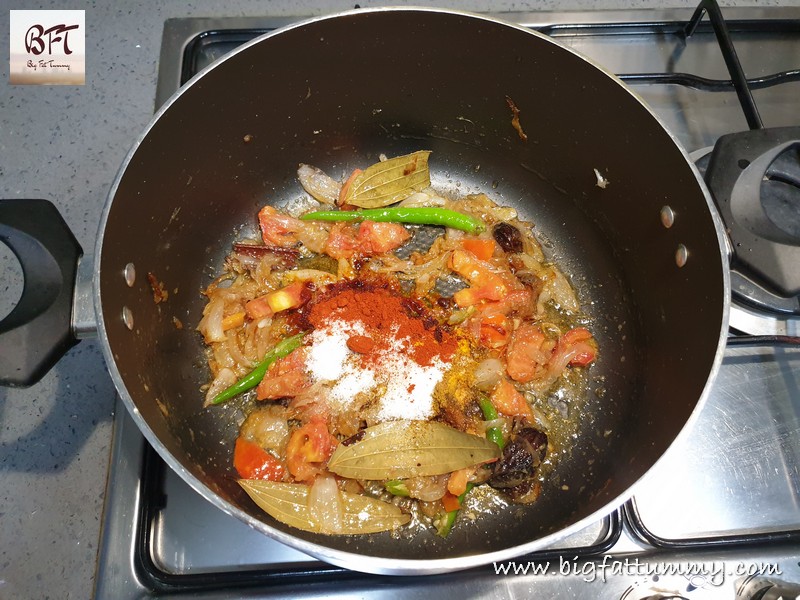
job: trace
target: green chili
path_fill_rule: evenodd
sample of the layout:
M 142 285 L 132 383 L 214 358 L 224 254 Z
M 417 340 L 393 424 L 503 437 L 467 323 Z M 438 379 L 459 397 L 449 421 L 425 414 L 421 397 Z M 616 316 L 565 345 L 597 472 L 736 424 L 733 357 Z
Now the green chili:
M 449 534 L 455 522 L 455 520 L 460 509 L 456 509 L 448 512 L 441 516 L 441 517 L 437 524 L 437 534 L 441 537 L 447 537 Z M 459 505 L 463 503 L 468 492 L 473 488 L 475 484 L 470 482 L 468 483 L 464 492 L 458 496 Z
M 385 489 L 394 496 L 408 497 L 410 493 L 404 480 L 395 479 L 393 480 L 386 481 L 385 485 Z
M 281 341 L 268 351 L 263 359 L 253 370 L 238 381 L 215 396 L 210 403 L 215 405 L 220 404 L 237 395 L 252 388 L 257 386 L 264 377 L 270 365 L 277 360 L 286 356 L 296 349 L 301 345 L 305 333 L 300 333 Z
M 496 409 L 488 398 L 482 396 L 479 399 L 479 405 L 482 411 L 484 419 L 487 421 L 491 421 L 498 418 L 498 413 Z M 497 444 L 501 451 L 504 447 L 505 443 L 503 436 L 502 428 L 498 427 L 489 427 L 486 431 L 486 438 L 491 441 Z
M 485 225 L 481 220 L 466 214 L 451 210 L 435 207 L 390 207 L 388 208 L 365 209 L 353 211 L 322 211 L 312 212 L 301 216 L 301 220 L 348 221 L 358 221 L 369 220 L 379 222 L 393 222 L 419 224 L 438 225 L 462 230 L 468 233 L 480 233 L 485 229 Z

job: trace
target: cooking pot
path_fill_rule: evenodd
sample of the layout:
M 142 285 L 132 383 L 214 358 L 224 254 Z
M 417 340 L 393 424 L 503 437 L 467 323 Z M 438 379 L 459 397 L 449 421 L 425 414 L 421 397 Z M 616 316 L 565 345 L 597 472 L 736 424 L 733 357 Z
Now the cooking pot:
M 197 75 L 162 107 L 130 151 L 113 185 L 101 220 L 94 260 L 94 296 L 98 333 L 112 379 L 137 425 L 164 460 L 207 500 L 273 538 L 328 562 L 356 570 L 388 574 L 426 574 L 453 571 L 514 557 L 546 547 L 596 521 L 622 503 L 697 414 L 720 364 L 728 320 L 729 274 L 721 224 L 702 180 L 683 149 L 635 94 L 611 74 L 547 37 L 521 27 L 476 15 L 435 9 L 388 8 L 353 11 L 306 21 L 257 38 Z M 462 520 L 446 540 L 429 533 L 328 536 L 300 531 L 277 522 L 259 510 L 236 484 L 231 457 L 241 415 L 237 403 L 204 409 L 200 387 L 210 379 L 196 328 L 205 302 L 200 292 L 220 270 L 234 240 L 255 228 L 255 214 L 266 202 L 280 207 L 303 194 L 295 175 L 299 162 L 311 164 L 336 177 L 376 161 L 379 154 L 397 155 L 429 149 L 433 186 L 456 195 L 482 191 L 535 224 L 535 233 L 570 278 L 593 325 L 601 353 L 590 371 L 591 384 L 573 449 L 561 455 L 537 502 Z M 26 279 L 26 292 L 2 328 L 43 320 L 42 330 L 54 329 L 57 300 L 69 299 L 78 247 L 60 225 L 46 225 L 45 239 L 59 233 L 59 242 L 35 242 L 23 212 L 38 202 L 3 202 L 2 237 L 20 257 Z M 73 342 L 67 329 L 56 334 L 46 349 L 28 353 L 24 369 L 12 361 L 35 337 L 18 329 L 4 334 L 1 353 L 6 382 L 29 383 Z M 34 268 L 60 272 L 67 274 L 38 277 Z

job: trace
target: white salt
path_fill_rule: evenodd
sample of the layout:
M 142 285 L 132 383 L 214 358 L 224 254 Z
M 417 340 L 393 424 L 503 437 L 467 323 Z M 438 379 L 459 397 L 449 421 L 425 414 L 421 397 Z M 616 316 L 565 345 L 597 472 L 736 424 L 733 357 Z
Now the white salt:
M 359 321 L 349 323 L 333 320 L 311 333 L 307 369 L 315 382 L 332 383 L 330 398 L 334 410 L 342 411 L 349 407 L 357 394 L 369 392 L 380 386 L 385 387 L 385 393 L 377 400 L 378 406 L 377 417 L 379 421 L 404 419 L 422 420 L 434 417 L 433 396 L 434 388 L 443 378 L 447 366 L 440 360 L 436 358 L 430 366 L 421 366 L 407 355 L 407 350 L 411 343 L 409 339 L 396 340 L 367 366 L 363 366 L 361 357 L 347 349 L 347 340 L 354 335 L 364 335 L 366 330 L 363 323 Z

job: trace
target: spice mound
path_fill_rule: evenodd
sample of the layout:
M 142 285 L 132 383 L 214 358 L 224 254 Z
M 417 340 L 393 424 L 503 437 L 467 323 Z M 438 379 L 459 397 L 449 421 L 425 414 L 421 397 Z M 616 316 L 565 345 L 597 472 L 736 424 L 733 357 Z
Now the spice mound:
M 310 335 L 308 367 L 312 381 L 331 383 L 330 398 L 340 411 L 353 408 L 354 399 L 363 395 L 370 396 L 372 420 L 412 419 L 425 420 L 434 416 L 433 390 L 450 366 L 458 346 L 456 338 L 423 312 L 418 305 L 413 313 L 411 302 L 387 288 L 365 289 L 348 285 L 342 289 L 336 289 L 311 305 L 308 320 L 314 328 Z
M 408 528 L 447 537 L 467 503 L 474 518 L 512 503 L 534 503 L 558 457 L 573 441 L 564 413 L 550 408 L 549 397 L 579 403 L 588 385 L 588 372 L 599 354 L 591 325 L 566 277 L 543 253 L 530 224 L 519 220 L 514 209 L 496 204 L 484 194 L 447 199 L 430 186 L 429 151 L 420 151 L 357 169 L 342 183 L 311 165 L 299 165 L 298 181 L 308 195 L 297 210 L 280 210 L 268 204 L 257 215 L 259 238 L 236 240 L 220 274 L 205 291 L 208 301 L 198 328 L 204 339 L 211 379 L 205 390 L 206 408 L 232 402 L 247 414 L 232 450 L 231 468 L 252 501 L 273 519 L 304 530 L 328 535 L 358 535 Z

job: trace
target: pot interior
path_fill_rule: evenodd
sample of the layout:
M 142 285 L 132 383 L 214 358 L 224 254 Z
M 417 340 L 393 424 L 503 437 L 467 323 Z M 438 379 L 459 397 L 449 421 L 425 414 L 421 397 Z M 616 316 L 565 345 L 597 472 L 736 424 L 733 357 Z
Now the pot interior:
M 726 315 L 725 276 L 720 239 L 702 184 L 671 137 L 629 90 L 574 53 L 541 36 L 516 27 L 470 15 L 415 9 L 360 11 L 316 20 L 263 37 L 204 73 L 176 97 L 142 137 L 119 176 L 107 210 L 98 259 L 103 338 L 112 375 L 138 423 L 168 462 L 224 508 L 244 511 L 265 531 L 349 568 L 374 570 L 346 557 L 354 554 L 389 559 L 402 571 L 402 559 L 434 560 L 501 552 L 511 556 L 537 547 L 543 539 L 611 507 L 663 454 L 690 417 L 716 365 Z M 289 203 L 303 193 L 295 177 L 299 162 L 315 165 L 336 178 L 376 161 L 380 152 L 390 156 L 430 149 L 433 185 L 460 194 L 481 190 L 535 224 L 537 235 L 570 278 L 593 320 L 600 351 L 575 447 L 567 453 L 533 505 L 499 511 L 458 527 L 444 540 L 432 534 L 329 537 L 302 532 L 277 523 L 257 509 L 236 484 L 230 458 L 242 411 L 236 404 L 204 410 L 201 386 L 209 380 L 197 327 L 204 303 L 201 291 L 220 270 L 233 240 L 256 228 L 255 216 L 261 205 Z M 148 273 L 164 284 L 169 299 L 155 304 Z M 508 97 L 517 105 L 526 142 L 512 125 Z M 666 204 L 676 213 L 675 225 L 665 229 L 658 215 Z M 123 275 L 127 263 L 135 265 L 136 283 L 129 288 Z M 680 268 L 674 258 L 680 244 L 688 249 L 688 262 Z M 123 306 L 134 315 L 132 331 L 122 322 Z M 605 188 L 598 187 L 595 168 L 609 181 Z

